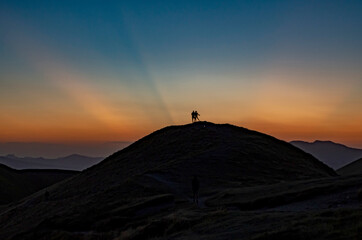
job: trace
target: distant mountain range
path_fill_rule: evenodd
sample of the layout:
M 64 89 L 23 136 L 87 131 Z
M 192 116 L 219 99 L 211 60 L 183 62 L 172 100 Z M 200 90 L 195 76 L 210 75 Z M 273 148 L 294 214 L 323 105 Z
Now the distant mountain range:
M 29 157 L 19 157 L 12 155 L 0 156 L 0 164 L 3 164 L 11 168 L 18 169 L 18 170 L 23 169 L 52 169 L 73 170 L 80 171 L 90 167 L 98 163 L 103 160 L 103 157 L 91 157 L 75 154 L 64 157 L 57 158 L 51 159 L 53 158 L 45 158 L 41 157 L 37 158 Z
M 335 143 L 331 141 L 320 141 L 318 140 L 313 142 L 295 141 L 289 142 L 293 145 L 301 149 L 306 152 L 311 154 L 318 159 L 334 169 L 338 169 L 345 166 L 350 163 L 362 157 L 362 149 L 352 148 L 339 143 Z
M 117 141 L 113 142 L 94 142 L 72 143 L 55 143 L 33 142 L 0 142 L 0 156 L 4 156 L 8 154 L 13 154 L 17 156 L 28 157 L 34 157 L 55 158 L 63 156 L 67 156 L 75 153 L 86 156 L 96 157 L 103 156 L 107 156 L 117 151 L 126 147 L 131 144 L 131 142 L 121 141 Z

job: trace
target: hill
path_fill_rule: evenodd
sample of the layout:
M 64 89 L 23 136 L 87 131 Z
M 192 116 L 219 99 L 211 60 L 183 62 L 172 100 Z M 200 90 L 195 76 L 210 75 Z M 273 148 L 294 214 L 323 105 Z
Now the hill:
M 14 155 L 0 156 L 0 163 L 15 169 L 21 170 L 22 169 L 54 169 L 71 170 L 80 171 L 92 166 L 98 163 L 105 158 L 99 157 L 92 157 L 84 156 L 77 154 L 73 154 L 65 157 L 51 159 L 39 157 L 38 158 L 28 157 L 18 157 Z
M 207 122 L 198 122 L 193 124 L 166 127 L 143 138 L 124 149 L 110 156 L 100 163 L 84 171 L 72 178 L 49 188 L 50 195 L 48 201 L 44 201 L 40 193 L 32 196 L 17 205 L 4 210 L 0 215 L 0 238 L 25 239 L 55 239 L 66 238 L 71 239 L 80 238 L 95 239 L 99 237 L 106 239 L 113 239 L 117 237 L 124 239 L 130 238 L 135 232 L 139 235 L 133 239 L 143 239 L 164 234 L 165 228 L 169 228 L 170 233 L 189 228 L 198 222 L 204 223 L 203 214 L 198 214 L 191 203 L 190 183 L 193 176 L 197 174 L 201 183 L 200 207 L 208 209 L 205 214 L 211 218 L 218 207 L 230 205 L 233 201 L 231 196 L 238 196 L 236 202 L 253 201 L 257 198 L 270 196 L 282 189 L 290 191 L 299 188 L 292 185 L 284 185 L 291 181 L 306 181 L 311 179 L 328 178 L 337 175 L 334 171 L 310 155 L 288 143 L 258 132 L 226 124 L 215 124 Z M 254 191 L 257 186 L 270 186 L 267 191 Z M 305 190 L 299 197 L 312 193 Z M 170 220 L 170 214 L 181 218 Z M 255 192 L 252 194 L 244 194 L 246 190 Z M 262 202 L 276 202 L 271 198 Z M 239 205 L 234 206 L 241 209 Z
M 5 204 L 16 201 L 41 189 L 63 180 L 72 176 L 78 173 L 74 171 L 56 170 L 15 170 L 8 167 L 4 165 L 0 164 L 0 205 Z
M 312 155 L 327 165 L 334 169 L 338 169 L 348 164 L 357 159 L 362 157 L 362 149 L 351 148 L 341 144 L 336 143 L 329 141 L 320 141 L 316 141 L 311 143 L 302 141 L 295 141 L 289 142 L 293 145 Z
M 359 159 L 348 164 L 337 170 L 337 173 L 341 175 L 351 175 L 362 174 L 362 158 Z

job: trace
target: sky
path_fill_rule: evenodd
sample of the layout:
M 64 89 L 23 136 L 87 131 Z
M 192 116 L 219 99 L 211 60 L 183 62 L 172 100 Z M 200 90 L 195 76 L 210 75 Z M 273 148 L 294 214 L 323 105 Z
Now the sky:
M 211 1 L 66 1 L 11 1 L 1 0 L 0 8 L 0 143 L 13 142 L 63 143 L 106 142 L 132 142 L 156 130 L 169 125 L 191 123 L 191 110 L 196 110 L 201 114 L 200 119 L 216 123 L 229 123 L 266 133 L 287 141 L 294 140 L 331 140 L 362 149 L 362 1 Z

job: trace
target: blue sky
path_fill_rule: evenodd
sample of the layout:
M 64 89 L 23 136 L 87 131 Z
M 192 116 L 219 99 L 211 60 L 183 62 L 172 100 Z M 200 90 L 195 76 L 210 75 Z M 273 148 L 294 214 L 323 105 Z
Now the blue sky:
M 360 60 L 362 33 L 361 26 L 362 18 L 361 13 L 362 5 L 361 1 L 177 1 L 140 1 L 87 1 L 87 5 L 82 1 L 2 1 L 1 7 L 6 15 L 21 19 L 36 35 L 40 35 L 42 43 L 56 49 L 61 56 L 83 67 L 98 67 L 101 62 L 109 68 L 119 69 L 125 66 L 139 64 L 141 54 L 163 67 L 183 68 L 183 62 L 189 61 L 193 63 L 225 67 L 229 65 L 258 64 L 275 59 L 278 54 L 288 59 L 313 60 L 315 64 L 343 57 L 351 61 L 343 64 L 353 64 L 352 60 Z M 3 44 L 3 56 L 11 55 L 12 51 Z

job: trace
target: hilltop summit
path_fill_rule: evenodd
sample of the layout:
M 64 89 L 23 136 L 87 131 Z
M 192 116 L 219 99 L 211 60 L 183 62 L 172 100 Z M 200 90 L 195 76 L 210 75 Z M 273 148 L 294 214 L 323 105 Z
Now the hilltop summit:
M 0 218 L 0 228 L 5 229 L 0 236 L 2 238 L 23 232 L 19 237 L 23 239 L 50 234 L 58 231 L 73 232 L 84 232 L 96 229 L 104 231 L 121 230 L 129 227 L 127 221 L 132 222 L 136 214 L 142 216 L 160 208 L 157 203 L 163 206 L 175 206 L 176 201 L 190 202 L 191 191 L 190 186 L 192 177 L 197 175 L 200 180 L 201 190 L 201 196 L 210 196 L 223 189 L 237 187 L 246 187 L 298 180 L 336 176 L 335 172 L 312 156 L 295 147 L 288 143 L 258 132 L 227 124 L 215 124 L 208 122 L 197 122 L 192 124 L 165 127 L 139 140 L 128 147 L 113 154 L 100 163 L 84 171 L 78 175 L 49 189 L 50 194 L 49 202 L 41 202 L 41 196 L 37 196 L 16 206 L 17 211 L 10 211 L 2 214 Z M 150 208 L 153 203 L 159 207 Z
M 312 156 L 304 152 L 288 143 L 258 132 L 227 124 L 215 124 L 208 122 L 198 122 L 191 124 L 165 127 L 139 140 L 127 148 L 112 155 L 91 170 L 106 171 L 112 170 L 122 172 L 122 177 L 130 177 L 134 175 L 156 172 L 174 176 L 188 176 L 197 175 L 217 185 L 217 182 L 234 181 L 250 185 L 288 180 L 294 180 L 307 178 L 333 176 L 335 172 Z

